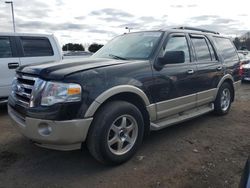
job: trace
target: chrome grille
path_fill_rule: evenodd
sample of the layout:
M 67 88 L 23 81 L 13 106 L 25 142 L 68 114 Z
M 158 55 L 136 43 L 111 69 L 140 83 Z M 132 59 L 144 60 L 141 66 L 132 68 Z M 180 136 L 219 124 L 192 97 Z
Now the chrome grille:
M 13 92 L 15 95 L 15 96 L 20 103 L 26 106 L 29 106 L 31 98 L 32 91 L 35 84 L 37 78 L 31 76 L 23 75 L 19 73 L 19 74 L 16 75 L 15 82 L 13 85 Z

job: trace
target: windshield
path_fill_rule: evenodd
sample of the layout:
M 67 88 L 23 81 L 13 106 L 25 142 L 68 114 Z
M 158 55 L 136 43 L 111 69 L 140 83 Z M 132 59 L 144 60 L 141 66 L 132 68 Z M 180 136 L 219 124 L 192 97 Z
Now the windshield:
M 92 56 L 92 57 L 99 58 L 109 58 L 125 60 L 128 59 L 149 59 L 150 55 L 152 54 L 153 50 L 159 41 L 161 37 L 163 32 L 157 31 L 153 32 L 141 32 L 125 34 L 117 37 L 112 40 L 103 47 Z

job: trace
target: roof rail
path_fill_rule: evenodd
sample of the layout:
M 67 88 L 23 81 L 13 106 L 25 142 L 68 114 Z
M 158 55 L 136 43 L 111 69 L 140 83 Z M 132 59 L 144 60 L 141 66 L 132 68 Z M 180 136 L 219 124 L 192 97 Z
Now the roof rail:
M 202 29 L 194 27 L 190 27 L 183 26 L 179 27 L 176 27 L 172 29 L 177 29 L 190 30 L 199 31 L 203 32 L 217 34 L 221 34 L 218 32 L 212 31 L 210 30 Z

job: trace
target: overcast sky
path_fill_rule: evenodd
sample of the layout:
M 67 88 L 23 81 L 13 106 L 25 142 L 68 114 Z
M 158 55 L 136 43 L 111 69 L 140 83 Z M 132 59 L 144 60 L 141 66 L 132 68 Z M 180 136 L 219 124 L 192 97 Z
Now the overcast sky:
M 113 37 L 126 32 L 125 27 L 131 27 L 133 31 L 153 29 L 158 29 L 180 25 L 200 27 L 217 31 L 226 35 L 239 36 L 250 29 L 250 0 L 235 1 L 223 0 L 150 0 L 146 1 L 140 0 L 85 0 L 13 0 L 15 13 L 16 27 L 17 32 L 36 33 L 53 33 L 58 37 L 61 44 L 69 42 L 75 42 L 84 44 L 95 42 L 104 44 Z M 0 0 L 0 32 L 8 32 L 12 31 L 12 25 L 10 4 L 5 4 L 3 0 Z

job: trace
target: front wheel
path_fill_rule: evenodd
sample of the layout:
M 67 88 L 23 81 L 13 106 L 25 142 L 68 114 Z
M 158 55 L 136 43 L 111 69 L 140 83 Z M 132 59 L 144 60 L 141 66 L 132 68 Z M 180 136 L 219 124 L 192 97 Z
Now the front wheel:
M 225 83 L 222 84 L 218 91 L 216 99 L 214 104 L 215 106 L 214 112 L 218 115 L 224 115 L 228 113 L 230 109 L 231 105 L 233 92 L 232 88 L 230 84 L 225 82 Z
M 106 164 L 119 164 L 124 162 L 131 158 L 135 153 L 142 142 L 144 131 L 144 127 L 143 118 L 140 112 L 137 107 L 130 103 L 123 101 L 113 101 L 104 105 L 98 112 L 95 117 L 88 136 L 87 143 L 88 148 L 91 154 L 99 161 Z

